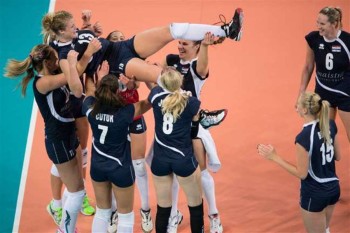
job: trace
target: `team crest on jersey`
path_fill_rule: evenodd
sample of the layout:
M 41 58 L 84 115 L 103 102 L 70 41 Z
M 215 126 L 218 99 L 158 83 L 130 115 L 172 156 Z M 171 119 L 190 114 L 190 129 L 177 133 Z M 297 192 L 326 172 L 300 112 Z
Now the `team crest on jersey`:
M 333 45 L 332 48 L 332 52 L 341 52 L 341 46 L 339 45 Z
M 319 44 L 319 49 L 323 49 L 322 50 L 324 49 L 324 44 Z
M 124 66 L 123 62 L 122 64 L 121 62 L 119 65 L 119 70 L 123 70 Z
M 137 124 L 136 126 L 136 130 L 142 130 L 142 125 L 141 124 Z

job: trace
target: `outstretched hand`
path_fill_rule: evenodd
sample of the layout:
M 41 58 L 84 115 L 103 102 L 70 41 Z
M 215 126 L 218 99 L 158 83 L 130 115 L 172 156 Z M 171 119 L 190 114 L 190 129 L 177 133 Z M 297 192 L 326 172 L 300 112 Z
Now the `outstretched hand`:
M 107 61 L 105 61 L 107 60 L 103 61 L 101 65 L 98 67 L 97 74 L 97 82 L 98 82 L 105 76 L 109 74 L 109 65 Z
M 210 33 L 212 32 L 207 32 L 204 37 L 204 38 L 201 43 L 201 44 L 206 46 L 214 44 L 215 38 L 214 34 Z
M 83 10 L 82 13 L 82 19 L 84 24 L 89 24 L 92 16 L 92 11 L 87 9 L 85 10 Z

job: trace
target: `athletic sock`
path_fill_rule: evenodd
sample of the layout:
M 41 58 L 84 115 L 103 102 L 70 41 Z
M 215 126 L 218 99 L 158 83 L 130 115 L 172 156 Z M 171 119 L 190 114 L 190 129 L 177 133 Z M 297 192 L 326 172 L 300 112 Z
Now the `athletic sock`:
M 215 186 L 213 177 L 210 174 L 207 169 L 206 169 L 201 172 L 201 179 L 203 192 L 208 205 L 208 209 L 209 215 L 218 213 L 217 207 L 216 205 L 215 190 Z
M 83 200 L 85 194 L 85 190 L 81 190 L 77 192 L 72 192 L 72 193 L 67 191 L 67 198 L 63 207 L 62 216 L 62 220 L 60 226 L 60 227 L 64 232 L 68 232 L 70 233 L 75 231 L 75 228 L 78 214 L 80 210 Z
M 179 186 L 178 180 L 177 179 L 175 175 L 174 175 L 173 179 L 172 190 L 172 202 L 171 215 L 169 216 L 173 217 L 177 215 L 178 207 L 177 209 L 178 202 Z
M 109 225 L 110 219 L 112 213 L 111 209 L 101 209 L 97 207 L 96 208 L 96 212 L 93 219 L 92 228 L 92 232 L 107 232 L 107 229 Z
M 187 40 L 198 41 L 203 40 L 205 35 L 208 31 L 215 35 L 213 36 L 222 37 L 226 37 L 225 31 L 220 26 L 201 24 L 178 23 L 177 23 L 172 23 L 170 26 L 170 32 L 173 38 L 176 39 L 182 39 Z
M 135 171 L 136 181 L 137 186 L 140 194 L 141 202 L 141 208 L 146 211 L 150 209 L 149 204 L 149 198 L 148 181 L 148 177 L 146 168 L 145 163 L 145 159 L 139 159 L 135 160 L 132 160 L 133 166 Z
M 204 231 L 204 223 L 203 214 L 204 216 L 203 209 L 203 201 L 199 206 L 191 207 L 189 205 L 190 218 L 191 232 L 194 233 L 203 233 Z
M 117 232 L 126 233 L 131 233 L 133 232 L 134 218 L 134 213 L 132 210 L 132 212 L 124 214 L 118 213 L 118 217 Z
M 166 233 L 167 231 L 168 221 L 170 216 L 171 208 L 172 207 L 166 207 L 164 208 L 157 205 L 157 210 L 155 223 L 156 227 L 156 232 L 159 233 Z

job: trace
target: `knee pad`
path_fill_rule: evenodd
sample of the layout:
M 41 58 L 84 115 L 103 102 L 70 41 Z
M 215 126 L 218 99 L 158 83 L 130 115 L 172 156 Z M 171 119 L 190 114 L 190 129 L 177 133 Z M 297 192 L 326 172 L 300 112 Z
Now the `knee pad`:
M 105 222 L 109 222 L 112 214 L 112 212 L 111 208 L 107 209 L 101 209 L 96 206 L 96 210 L 95 217 L 100 219 Z
M 51 169 L 51 174 L 56 177 L 60 177 L 59 173 L 55 164 L 52 164 Z
M 132 212 L 124 214 L 118 213 L 118 225 L 124 226 L 127 227 L 133 227 L 134 223 L 134 213 L 132 210 Z
M 82 167 L 85 168 L 87 167 L 88 159 L 88 149 L 86 148 L 84 149 L 82 149 Z
M 145 159 L 137 159 L 132 161 L 136 176 L 141 177 L 145 176 L 146 174 L 147 176 L 147 173 L 145 165 Z
M 170 26 L 170 32 L 173 38 L 176 39 L 182 38 L 182 37 L 187 31 L 189 27 L 189 23 L 172 23 Z

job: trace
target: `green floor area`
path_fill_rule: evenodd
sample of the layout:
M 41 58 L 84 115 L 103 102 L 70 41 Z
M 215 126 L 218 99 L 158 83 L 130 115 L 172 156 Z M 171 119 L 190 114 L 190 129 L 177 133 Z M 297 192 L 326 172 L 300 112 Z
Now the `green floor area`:
M 0 2 L 0 26 L 1 30 L 0 41 L 0 65 L 1 69 L 0 88 L 0 164 L 0 204 L 1 208 L 0 215 L 1 222 L 0 227 L 0 233 L 12 232 L 21 175 L 32 108 L 33 98 L 33 93 L 31 83 L 28 86 L 27 96 L 25 98 L 21 97 L 20 89 L 14 90 L 21 79 L 15 80 L 11 80 L 3 77 L 3 71 L 8 58 L 13 58 L 23 60 L 28 56 L 32 47 L 37 44 L 41 43 L 41 18 L 49 10 L 49 0 L 34 1 L 26 0 L 5 0 Z

